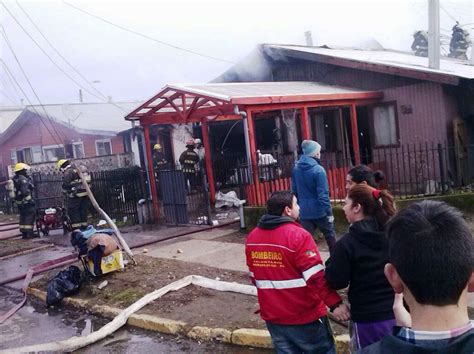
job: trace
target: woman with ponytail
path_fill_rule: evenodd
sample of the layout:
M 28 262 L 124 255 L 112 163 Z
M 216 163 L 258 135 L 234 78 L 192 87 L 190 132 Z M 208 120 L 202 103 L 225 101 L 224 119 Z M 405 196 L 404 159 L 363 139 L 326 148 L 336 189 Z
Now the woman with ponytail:
M 392 329 L 395 324 L 394 314 L 392 308 L 394 297 L 394 292 L 384 275 L 384 267 L 388 260 L 388 242 L 384 232 L 384 228 L 389 219 L 395 214 L 394 197 L 386 190 L 378 190 L 366 184 L 359 184 L 352 187 L 348 192 L 343 209 L 350 225 L 348 233 L 337 242 L 332 255 L 326 264 L 325 277 L 331 287 L 337 290 L 349 286 L 348 297 L 351 308 L 351 349 L 354 351 L 378 341 L 386 334 L 391 333 Z

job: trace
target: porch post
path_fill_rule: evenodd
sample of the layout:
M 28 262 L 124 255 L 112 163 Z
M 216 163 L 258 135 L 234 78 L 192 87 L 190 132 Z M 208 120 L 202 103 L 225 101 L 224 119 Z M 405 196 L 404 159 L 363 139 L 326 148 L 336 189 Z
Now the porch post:
M 153 159 L 151 151 L 150 128 L 150 124 L 142 124 L 144 128 L 144 132 L 146 152 L 147 164 L 148 168 L 149 180 L 153 208 L 154 216 L 155 221 L 159 219 L 159 205 L 156 187 L 156 183 L 155 179 Z
M 254 125 L 253 116 L 252 117 L 252 112 L 251 110 L 247 110 L 247 114 L 248 132 L 249 136 L 250 154 L 250 161 L 255 174 L 256 172 L 258 177 L 257 165 L 256 154 L 257 149 L 256 148 Z
M 350 109 L 351 128 L 352 134 L 352 140 L 354 153 L 355 161 L 356 165 L 359 165 L 361 162 L 360 156 L 359 137 L 357 119 L 356 107 L 355 104 L 351 104 Z
M 309 117 L 308 112 L 308 108 L 305 106 L 301 108 L 301 120 L 300 122 L 301 126 L 302 138 L 303 140 L 307 140 L 311 139 L 310 135 Z
M 215 201 L 215 193 L 216 195 L 214 177 L 210 145 L 209 132 L 209 124 L 207 118 L 203 118 L 201 127 L 203 139 L 204 148 L 205 152 L 205 164 L 209 186 L 210 198 L 212 203 L 216 202 Z

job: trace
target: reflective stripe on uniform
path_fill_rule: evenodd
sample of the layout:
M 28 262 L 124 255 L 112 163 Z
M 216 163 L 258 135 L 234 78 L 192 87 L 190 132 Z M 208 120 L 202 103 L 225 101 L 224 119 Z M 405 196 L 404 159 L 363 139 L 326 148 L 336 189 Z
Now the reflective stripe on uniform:
M 75 228 L 80 228 L 82 225 L 82 223 L 75 223 L 70 225 L 72 226 L 70 227 Z
M 33 225 L 19 225 L 19 229 L 33 229 Z
M 88 195 L 87 192 L 80 192 L 76 194 L 76 196 L 81 197 L 87 196 Z
M 324 265 L 320 264 L 317 265 L 312 267 L 303 272 L 303 277 L 306 281 L 312 276 L 325 269 Z
M 258 289 L 284 289 L 297 288 L 304 287 L 307 285 L 305 280 L 302 278 L 298 278 L 300 279 L 284 280 L 279 281 L 265 280 L 257 280 L 256 279 L 255 284 Z

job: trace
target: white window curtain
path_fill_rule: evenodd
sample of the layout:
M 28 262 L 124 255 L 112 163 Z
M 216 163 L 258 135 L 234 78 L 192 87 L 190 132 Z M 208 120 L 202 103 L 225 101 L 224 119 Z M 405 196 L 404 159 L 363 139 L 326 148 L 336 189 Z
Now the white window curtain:
M 393 105 L 386 105 L 382 106 L 377 106 L 373 108 L 373 120 L 375 136 L 375 146 L 383 146 L 394 145 L 398 144 L 397 137 L 396 125 L 395 108 Z

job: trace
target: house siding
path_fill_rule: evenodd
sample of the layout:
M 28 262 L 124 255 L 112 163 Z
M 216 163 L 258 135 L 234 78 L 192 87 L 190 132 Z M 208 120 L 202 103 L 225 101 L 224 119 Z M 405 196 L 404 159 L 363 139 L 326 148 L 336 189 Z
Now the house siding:
M 294 61 L 284 65 L 274 65 L 273 74 L 274 81 L 312 81 L 366 90 L 376 90 L 384 93 L 383 102 L 397 101 L 400 144 L 417 144 L 423 142 L 444 142 L 448 140 L 449 132 L 448 128 L 454 117 L 453 112 L 456 112 L 456 103 L 444 92 L 442 84 L 391 75 L 341 67 L 333 65 L 314 62 L 310 63 L 303 61 Z M 400 106 L 408 106 L 412 108 L 412 113 L 404 114 Z
M 11 163 L 11 150 L 37 146 L 43 147 L 62 144 L 69 144 L 73 142 L 83 141 L 85 157 L 90 157 L 97 156 L 95 142 L 96 140 L 107 139 L 111 139 L 112 151 L 113 154 L 119 154 L 124 152 L 123 145 L 123 140 L 121 136 L 107 136 L 95 134 L 83 134 L 75 130 L 44 118 L 40 119 L 37 115 L 31 113 L 24 125 L 19 128 L 17 132 L 0 146 L 0 154 L 3 164 L 2 169 L 6 169 L 6 166 Z

